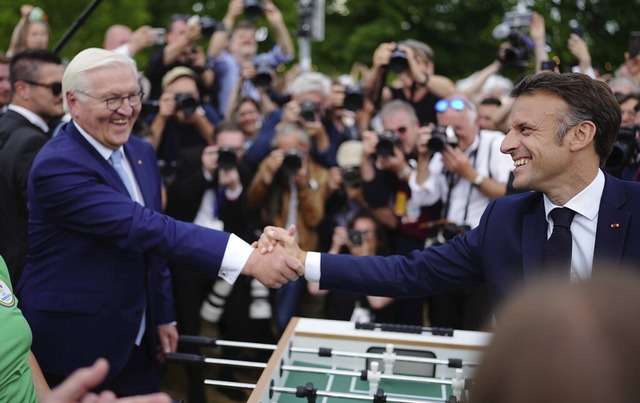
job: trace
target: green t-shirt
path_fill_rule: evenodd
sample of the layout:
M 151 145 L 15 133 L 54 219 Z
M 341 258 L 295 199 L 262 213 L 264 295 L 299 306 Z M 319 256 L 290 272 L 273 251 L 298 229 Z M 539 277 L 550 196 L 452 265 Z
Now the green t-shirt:
M 32 380 L 30 367 L 26 364 L 32 341 L 32 336 L 30 328 L 26 320 L 17 306 L 17 300 L 13 292 L 7 267 L 4 261 L 0 256 L 0 402 L 37 402 L 37 398 Z

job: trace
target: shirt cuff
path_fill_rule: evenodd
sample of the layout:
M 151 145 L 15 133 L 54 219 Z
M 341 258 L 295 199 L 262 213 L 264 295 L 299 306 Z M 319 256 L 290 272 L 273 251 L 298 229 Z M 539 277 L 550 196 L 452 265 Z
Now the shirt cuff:
M 315 252 L 307 252 L 305 262 L 305 279 L 310 282 L 319 282 L 321 274 L 321 253 Z
M 233 191 L 229 189 L 225 189 L 225 195 L 226 199 L 230 201 L 234 201 L 238 199 L 240 196 L 243 190 L 243 186 L 239 185 L 235 191 Z
M 202 169 L 202 172 L 204 177 L 207 182 L 212 182 L 214 178 L 213 177 L 209 171 L 205 169 Z
M 248 260 L 250 256 L 253 252 L 254 248 L 235 234 L 230 234 L 229 239 L 224 254 L 219 272 L 219 276 L 230 284 L 234 284 Z

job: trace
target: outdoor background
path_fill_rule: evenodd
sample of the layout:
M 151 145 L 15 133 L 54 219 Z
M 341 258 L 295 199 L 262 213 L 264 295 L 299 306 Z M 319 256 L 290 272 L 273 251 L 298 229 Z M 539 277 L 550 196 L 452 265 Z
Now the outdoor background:
M 370 65 L 374 49 L 381 42 L 414 38 L 427 43 L 435 49 L 437 72 L 456 80 L 466 76 L 490 63 L 494 58 L 499 42 L 491 36 L 492 29 L 503 20 L 504 12 L 512 9 L 518 2 L 502 0 L 326 0 L 325 41 L 312 43 L 312 64 L 314 68 L 331 75 L 349 72 L 353 63 L 357 61 Z M 580 0 L 574 1 L 546 0 L 523 2 L 545 17 L 547 37 L 552 56 L 557 56 L 569 66 L 575 62 L 566 47 L 571 24 L 578 24 L 583 27 L 593 60 L 593 65 L 605 73 L 623 64 L 629 31 L 640 30 L 640 0 Z M 226 12 L 228 0 L 207 0 L 200 2 L 189 0 L 102 0 L 88 19 L 60 52 L 67 60 L 83 48 L 101 45 L 105 29 L 111 24 L 120 23 L 134 28 L 146 24 L 166 27 L 173 13 L 208 15 L 219 21 Z M 86 0 L 33 0 L 28 3 L 45 9 L 52 31 L 50 47 L 54 47 L 92 1 Z M 0 49 L 7 50 L 12 30 L 19 18 L 20 0 L 0 0 Z M 298 25 L 296 2 L 292 0 L 273 0 L 280 9 L 293 37 Z M 136 56 L 140 68 L 144 70 L 150 49 Z M 260 47 L 266 49 L 273 40 L 270 36 Z M 264 26 L 267 21 L 262 17 L 256 20 L 257 26 Z M 206 49 L 207 41 L 203 38 L 200 44 Z

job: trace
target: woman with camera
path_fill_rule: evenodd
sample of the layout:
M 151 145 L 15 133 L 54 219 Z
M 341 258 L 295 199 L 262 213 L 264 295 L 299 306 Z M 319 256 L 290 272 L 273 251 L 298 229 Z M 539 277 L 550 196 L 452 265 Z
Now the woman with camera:
M 368 100 L 374 105 L 375 110 L 379 110 L 388 100 L 399 99 L 409 102 L 415 109 L 421 126 L 436 122 L 436 118 L 434 106 L 438 100 L 451 94 L 456 90 L 454 84 L 449 78 L 434 74 L 433 51 L 427 44 L 414 40 L 408 40 L 397 43 L 393 42 L 380 44 L 374 53 L 372 67 L 364 82 Z M 389 71 L 396 74 L 391 86 L 386 84 Z
M 395 311 L 392 298 L 354 294 L 319 289 L 319 283 L 309 283 L 307 285 L 309 293 L 316 296 L 326 295 L 325 300 L 325 317 L 329 319 L 362 322 L 376 321 L 387 323 L 395 323 Z M 388 255 L 386 236 L 383 228 L 369 212 L 361 211 L 346 227 L 338 226 L 334 229 L 331 246 L 327 253 L 336 254 L 345 253 L 359 256 Z

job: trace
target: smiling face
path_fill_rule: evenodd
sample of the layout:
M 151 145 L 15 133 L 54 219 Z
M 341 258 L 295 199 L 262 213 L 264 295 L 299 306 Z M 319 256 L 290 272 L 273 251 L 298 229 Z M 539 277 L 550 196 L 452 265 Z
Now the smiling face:
M 501 145 L 501 151 L 511 155 L 515 165 L 513 186 L 517 189 L 528 189 L 541 191 L 547 194 L 557 192 L 557 188 L 561 187 L 566 183 L 571 183 L 574 171 L 572 154 L 569 145 L 568 137 L 574 128 L 570 128 L 564 140 L 560 141 L 556 134 L 558 119 L 567 109 L 566 103 L 558 97 L 546 94 L 537 93 L 533 95 L 524 95 L 517 98 L 512 106 L 510 129 Z
M 83 129 L 103 145 L 111 149 L 117 149 L 128 141 L 134 123 L 142 106 L 131 107 L 126 99 L 117 110 L 113 111 L 107 108 L 106 99 L 129 96 L 140 91 L 136 77 L 131 68 L 125 65 L 115 65 L 108 68 L 100 68 L 86 72 L 86 79 L 90 86 L 87 92 L 91 97 L 78 93 L 67 92 L 66 97 L 72 117 Z M 115 76 L 119 80 L 113 80 Z

